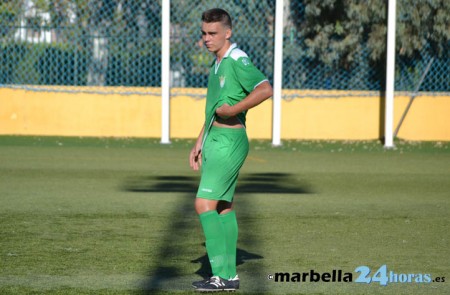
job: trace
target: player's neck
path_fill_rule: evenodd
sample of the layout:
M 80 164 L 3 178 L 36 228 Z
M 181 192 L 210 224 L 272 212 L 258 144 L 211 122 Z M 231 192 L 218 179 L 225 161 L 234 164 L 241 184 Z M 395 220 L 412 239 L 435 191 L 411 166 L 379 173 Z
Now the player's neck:
M 228 50 L 231 46 L 231 42 L 228 40 L 227 40 L 224 45 L 220 50 L 215 53 L 217 62 L 220 62 L 223 58 Z

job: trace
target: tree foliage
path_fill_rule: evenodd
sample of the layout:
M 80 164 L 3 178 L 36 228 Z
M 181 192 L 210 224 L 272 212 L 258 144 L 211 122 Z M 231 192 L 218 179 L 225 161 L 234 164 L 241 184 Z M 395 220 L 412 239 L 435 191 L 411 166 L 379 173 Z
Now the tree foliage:
M 159 83 L 161 64 L 161 12 L 163 0 L 2 0 L 0 4 L 0 40 L 4 46 L 25 41 L 29 47 L 37 46 L 45 35 L 45 46 L 71 51 L 66 55 L 74 54 L 74 64 L 87 63 L 89 81 L 103 85 L 149 85 L 148 77 L 152 76 L 152 85 Z M 283 79 L 285 87 L 315 89 L 382 89 L 386 53 L 387 15 L 387 0 L 286 0 L 283 61 Z M 232 41 L 249 54 L 256 65 L 271 78 L 273 70 L 275 7 L 276 0 L 171 0 L 171 69 L 185 80 L 185 86 L 205 86 L 207 69 L 213 57 L 201 46 L 200 19 L 202 11 L 215 7 L 224 8 L 231 14 L 234 26 Z M 439 72 L 448 71 L 448 57 L 450 34 L 450 0 L 397 0 L 397 71 L 401 71 L 401 77 L 410 77 L 410 85 L 415 85 L 430 56 L 437 57 L 432 65 L 439 68 Z M 446 76 L 437 74 L 432 89 L 449 89 Z M 46 57 L 43 62 L 50 64 L 55 60 Z M 101 77 L 97 83 L 93 76 Z M 90 58 L 81 59 L 85 55 Z
M 4 37 L 9 35 L 14 32 L 12 28 L 18 23 L 19 16 L 22 14 L 22 6 L 20 2 L 12 0 L 6 0 L 0 2 L 0 37 Z
M 450 1 L 446 0 L 429 0 L 425 1 L 403 0 L 399 0 L 398 3 L 397 23 L 398 31 L 397 46 L 401 55 L 411 56 L 421 50 L 425 47 L 429 46 L 431 51 L 438 55 L 447 54 L 448 47 L 450 39 Z
M 354 0 L 324 0 L 320 1 L 310 0 L 303 1 L 297 0 L 292 0 L 290 5 L 296 27 L 308 49 L 308 56 L 316 58 L 329 65 L 338 64 L 345 67 L 351 64 L 360 51 L 366 48 L 370 51 L 370 58 L 375 61 L 384 58 L 386 49 L 387 17 L 387 1 L 379 0 L 358 1 Z M 412 56 L 418 52 L 426 49 L 437 55 L 446 54 L 450 37 L 450 1 L 444 0 L 397 0 L 397 50 L 401 55 Z

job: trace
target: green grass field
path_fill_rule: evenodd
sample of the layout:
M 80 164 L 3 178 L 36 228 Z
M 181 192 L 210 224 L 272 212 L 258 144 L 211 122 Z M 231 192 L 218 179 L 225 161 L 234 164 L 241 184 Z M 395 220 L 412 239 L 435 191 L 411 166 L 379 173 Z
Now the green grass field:
M 449 230 L 450 220 L 450 143 L 418 143 L 396 142 L 396 149 L 385 151 L 379 142 L 327 142 L 291 141 L 278 148 L 272 148 L 267 141 L 252 141 L 250 154 L 242 171 L 236 199 L 236 208 L 239 222 L 238 271 L 241 278 L 240 294 L 450 294 Z M 192 208 L 199 175 L 189 169 L 188 156 L 193 140 L 178 140 L 169 145 L 161 145 L 157 139 L 114 139 L 0 136 L 0 294 L 194 294 L 189 284 L 208 272 L 201 227 Z M 383 287 L 376 281 L 369 284 L 353 282 L 360 276 L 355 270 L 365 264 L 374 272 L 383 265 L 396 274 L 430 274 L 433 279 L 445 277 L 446 282 L 416 283 L 390 283 Z M 303 273 L 312 271 L 322 273 L 338 270 L 352 274 L 352 282 L 277 282 L 267 279 L 268 275 L 278 273 Z

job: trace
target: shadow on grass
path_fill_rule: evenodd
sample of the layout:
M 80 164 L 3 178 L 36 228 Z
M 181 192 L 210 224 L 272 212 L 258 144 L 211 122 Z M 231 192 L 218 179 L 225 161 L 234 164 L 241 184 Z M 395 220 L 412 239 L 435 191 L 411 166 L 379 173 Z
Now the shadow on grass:
M 200 267 L 195 273 L 201 277 L 204 278 L 208 278 L 212 276 L 212 272 L 210 263 L 207 254 L 204 255 L 191 261 L 191 263 L 200 263 Z M 257 259 L 263 259 L 264 257 L 260 255 L 248 252 L 242 249 L 238 248 L 237 250 L 236 257 L 236 266 L 239 266 L 243 264 L 247 261 Z M 204 242 L 202 246 L 205 246 Z
M 239 178 L 236 190 L 236 194 L 242 195 L 258 193 L 269 194 L 308 194 L 313 192 L 308 185 L 295 179 L 292 174 L 282 173 L 256 173 L 252 174 L 242 174 Z M 188 176 L 151 176 L 147 177 L 141 177 L 129 178 L 123 186 L 124 191 L 135 192 L 149 193 L 156 192 L 181 192 L 195 194 L 200 178 Z
M 187 250 L 180 246 L 187 236 L 192 234 L 192 228 L 197 227 L 193 204 L 199 181 L 199 177 L 183 176 L 173 176 L 137 177 L 128 179 L 122 188 L 127 192 L 146 193 L 185 193 L 180 202 L 176 203 L 171 214 L 168 219 L 168 225 L 162 238 L 159 243 L 158 252 L 154 256 L 157 260 L 154 264 L 158 266 L 151 269 L 147 280 L 141 284 L 140 288 L 143 294 L 152 294 L 156 291 L 181 290 L 189 290 L 191 281 L 187 280 L 186 268 L 181 264 L 185 263 L 181 254 Z M 236 189 L 236 195 L 239 200 L 239 210 L 243 215 L 252 216 L 253 198 L 245 197 L 254 194 L 266 194 L 273 197 L 278 194 L 307 194 L 312 192 L 308 186 L 299 182 L 292 174 L 276 173 L 258 173 L 254 174 L 242 174 L 239 179 L 238 185 Z M 243 265 L 246 261 L 264 259 L 262 255 L 253 252 L 261 252 L 261 244 L 257 240 L 258 233 L 264 231 L 254 224 L 248 229 L 249 223 L 239 223 L 240 230 L 239 245 L 237 256 L 237 266 Z M 246 272 L 250 273 L 255 285 L 251 286 L 252 290 L 261 293 L 267 293 L 266 276 L 260 263 L 253 263 L 246 267 Z M 203 278 L 208 277 L 211 273 L 209 261 L 206 254 L 198 258 L 191 260 L 191 263 L 200 263 L 200 267 L 195 273 Z M 200 241 L 204 237 L 199 237 Z

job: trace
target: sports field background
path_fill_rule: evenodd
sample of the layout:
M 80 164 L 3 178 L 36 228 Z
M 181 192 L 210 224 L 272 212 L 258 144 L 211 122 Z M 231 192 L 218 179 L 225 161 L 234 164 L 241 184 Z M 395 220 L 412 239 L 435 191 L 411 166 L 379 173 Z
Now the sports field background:
M 241 173 L 236 203 L 240 234 L 238 248 L 238 272 L 242 280 L 240 293 L 280 294 L 450 294 L 449 232 L 450 214 L 450 142 L 396 142 L 396 149 L 386 151 L 378 141 L 338 142 L 312 141 L 286 141 L 282 147 L 272 148 L 268 141 L 252 141 L 250 153 Z M 188 156 L 193 140 L 175 140 L 171 145 L 161 145 L 157 139 L 77 138 L 0 136 L 0 294 L 146 294 L 165 293 L 192 294 L 190 283 L 208 272 L 202 233 L 192 205 L 199 175 L 189 169 Z M 335 269 L 353 273 L 353 281 L 357 276 L 354 269 L 364 264 L 375 270 L 385 264 L 396 273 L 430 274 L 434 277 L 446 277 L 446 283 L 395 283 L 384 287 L 376 284 L 308 282 L 296 283 L 276 283 L 266 278 L 276 272 L 329 272 Z

